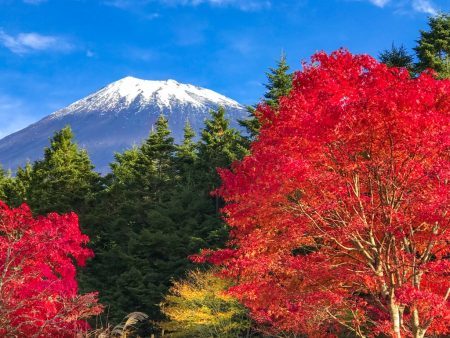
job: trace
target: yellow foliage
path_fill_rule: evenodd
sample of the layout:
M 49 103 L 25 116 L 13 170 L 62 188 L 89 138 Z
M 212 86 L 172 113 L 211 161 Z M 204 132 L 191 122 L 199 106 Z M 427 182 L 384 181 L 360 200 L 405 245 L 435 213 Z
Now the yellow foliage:
M 237 337 L 239 333 L 246 330 L 251 326 L 245 308 L 235 299 L 224 292 L 230 286 L 229 282 L 221 278 L 217 277 L 213 271 L 192 271 L 185 280 L 178 281 L 174 283 L 161 306 L 162 312 L 171 320 L 162 324 L 171 337 Z

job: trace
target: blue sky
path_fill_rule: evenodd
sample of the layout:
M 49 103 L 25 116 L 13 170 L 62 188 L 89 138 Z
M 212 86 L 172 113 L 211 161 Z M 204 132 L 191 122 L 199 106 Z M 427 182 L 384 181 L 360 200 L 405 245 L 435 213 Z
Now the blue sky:
M 282 50 L 286 52 L 291 69 L 300 69 L 300 61 L 308 59 L 317 50 L 331 51 L 344 46 L 354 53 L 367 53 L 375 56 L 393 42 L 413 48 L 421 30 L 427 28 L 427 17 L 441 11 L 450 11 L 450 0 L 0 0 L 0 137 L 17 130 L 64 106 L 97 90 L 107 84 L 128 75 L 155 80 L 172 79 L 209 88 L 246 104 L 256 104 L 264 93 L 265 73 L 269 67 L 274 66 Z

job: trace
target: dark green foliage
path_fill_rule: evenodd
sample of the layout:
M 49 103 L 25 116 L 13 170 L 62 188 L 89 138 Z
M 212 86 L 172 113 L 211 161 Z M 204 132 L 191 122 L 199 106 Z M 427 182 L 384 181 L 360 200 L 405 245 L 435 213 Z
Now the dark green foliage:
M 270 72 L 266 73 L 268 80 L 268 82 L 265 86 L 267 90 L 264 96 L 265 98 L 265 103 L 276 110 L 278 109 L 279 105 L 279 100 L 280 98 L 289 94 L 292 87 L 292 81 L 293 75 L 290 73 L 288 73 L 290 67 L 288 66 L 285 53 L 282 53 L 280 60 L 279 60 L 276 68 L 270 68 Z
M 405 47 L 402 44 L 400 47 L 396 47 L 393 42 L 391 49 L 387 49 L 383 51 L 379 54 L 379 60 L 383 63 L 390 67 L 405 68 L 412 72 L 414 66 L 413 61 L 413 56 L 409 54 Z
M 173 156 L 176 149 L 173 138 L 171 137 L 167 119 L 161 114 L 156 123 L 156 129 L 150 134 L 149 138 L 145 141 L 140 150 L 143 155 L 138 157 L 134 170 L 136 183 L 141 186 L 141 191 L 146 197 L 159 202 L 163 201 L 165 195 L 173 184 L 172 180 L 175 174 L 173 163 Z
M 227 230 L 217 210 L 220 201 L 210 195 L 210 191 L 218 186 L 219 179 L 214 167 L 228 167 L 233 161 L 242 157 L 245 153 L 242 143 L 242 138 L 237 131 L 229 128 L 229 122 L 225 119 L 223 108 L 212 113 L 211 121 L 207 121 L 199 144 L 193 141 L 195 134 L 187 123 L 183 143 L 175 146 L 166 120 L 162 115 L 146 141 L 140 146 L 116 155 L 116 161 L 111 165 L 112 173 L 105 178 L 105 189 L 97 195 L 96 207 L 90 213 L 94 231 L 91 235 L 96 256 L 88 265 L 82 276 L 81 285 L 84 291 L 99 290 L 101 302 L 109 306 L 109 317 L 112 322 L 120 320 L 126 313 L 137 311 L 148 313 L 153 320 L 161 319 L 158 305 L 170 285 L 172 278 L 181 278 L 192 265 L 187 256 L 198 253 L 201 248 L 222 246 L 226 238 Z
M 28 166 L 23 169 L 19 169 L 17 176 L 17 187 L 23 195 L 23 200 L 28 202 L 34 214 L 44 214 L 55 211 L 59 213 L 65 213 L 74 211 L 81 215 L 86 213 L 94 199 L 94 195 L 100 188 L 100 176 L 93 171 L 93 166 L 85 150 L 80 150 L 77 145 L 73 142 L 73 134 L 70 127 L 66 127 L 56 133 L 50 141 L 50 147 L 46 148 L 43 159 L 35 162 L 32 166 Z
M 26 201 L 25 196 L 29 186 L 31 179 L 31 175 L 32 167 L 28 162 L 24 168 L 19 168 L 16 174 L 16 177 L 12 177 L 11 172 L 6 172 L 0 165 L 0 200 L 4 201 L 9 205 L 13 207 L 17 207 Z
M 177 146 L 176 151 L 175 165 L 181 180 L 180 184 L 190 187 L 194 184 L 194 164 L 198 159 L 197 149 L 197 145 L 194 141 L 195 135 L 194 131 L 187 121 L 184 130 L 184 138 L 182 144 Z
M 31 164 L 27 162 L 24 168 L 19 167 L 16 173 L 16 176 L 14 180 L 14 189 L 10 196 L 7 196 L 11 206 L 17 207 L 24 202 L 28 202 L 27 199 L 27 194 L 30 188 L 31 181 L 33 168 Z
M 269 68 L 269 72 L 266 73 L 268 83 L 265 84 L 266 90 L 264 97 L 265 98 L 263 102 L 275 110 L 278 109 L 280 98 L 289 94 L 292 87 L 293 74 L 288 72 L 290 68 L 287 62 L 285 53 L 283 52 L 277 64 L 277 68 Z M 248 134 L 247 140 L 251 142 L 257 137 L 260 127 L 260 123 L 256 114 L 257 112 L 256 108 L 251 106 L 247 108 L 249 114 L 249 118 L 245 120 L 240 120 L 238 123 L 246 129 Z
M 14 190 L 14 181 L 10 174 L 11 173 L 6 172 L 0 165 L 0 200 L 3 201 L 7 202 L 9 205 L 9 197 Z
M 215 169 L 229 166 L 234 161 L 242 158 L 246 155 L 247 150 L 243 144 L 242 136 L 234 129 L 229 128 L 229 122 L 225 117 L 225 110 L 220 106 L 217 111 L 211 111 L 212 119 L 205 121 L 205 127 L 201 135 L 201 141 L 199 147 L 199 170 L 203 173 L 202 178 L 206 188 L 211 191 L 219 186 L 219 178 Z
M 417 43 L 419 44 L 414 48 L 417 54 L 418 60 L 416 67 L 418 71 L 422 71 L 428 68 L 434 69 L 438 74 L 440 78 L 450 78 L 450 14 L 441 14 L 434 17 L 430 17 L 428 22 L 430 29 L 429 31 L 420 31 L 421 36 Z
M 239 125 L 245 128 L 247 132 L 248 136 L 246 137 L 248 141 L 248 145 L 254 140 L 255 140 L 259 133 L 260 127 L 260 123 L 258 117 L 256 116 L 256 112 L 257 112 L 256 108 L 252 106 L 247 106 L 247 111 L 249 115 L 247 119 L 241 120 L 238 121 Z

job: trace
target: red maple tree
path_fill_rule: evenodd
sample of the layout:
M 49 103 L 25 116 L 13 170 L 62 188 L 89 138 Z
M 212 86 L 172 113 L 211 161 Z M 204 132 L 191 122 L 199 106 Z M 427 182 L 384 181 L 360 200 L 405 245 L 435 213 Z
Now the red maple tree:
M 274 330 L 308 334 L 314 337 L 334 336 L 342 332 L 351 332 L 362 338 L 385 334 L 395 337 L 423 337 L 427 334 L 450 334 L 449 279 L 449 171 L 450 81 L 438 81 L 429 72 L 412 79 L 405 69 L 389 68 L 367 55 L 354 55 L 343 49 L 331 54 L 319 53 L 313 56 L 311 63 L 295 75 L 290 96 L 281 99 L 279 111 L 264 106 L 258 107 L 262 128 L 258 139 L 252 146 L 250 155 L 229 170 L 221 170 L 223 185 L 218 191 L 227 203 L 223 213 L 232 230 L 229 248 L 218 252 L 205 251 L 201 257 L 224 267 L 224 274 L 234 277 L 236 284 L 230 291 L 249 308 L 254 319 L 270 325 Z
M 81 295 L 77 294 L 76 270 L 75 263 L 82 267 L 88 257 L 94 256 L 92 251 L 84 247 L 89 238 L 80 232 L 77 215 L 73 213 L 62 215 L 51 213 L 44 217 L 33 218 L 30 209 L 25 204 L 13 210 L 0 201 L 0 337 L 72 337 L 88 328 L 85 319 L 102 312 L 102 306 L 98 304 L 96 293 Z

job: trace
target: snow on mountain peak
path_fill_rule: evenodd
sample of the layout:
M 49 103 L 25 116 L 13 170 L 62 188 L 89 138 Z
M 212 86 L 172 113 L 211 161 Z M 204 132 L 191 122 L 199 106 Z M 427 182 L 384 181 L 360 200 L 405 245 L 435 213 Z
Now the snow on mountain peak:
M 158 106 L 161 111 L 165 109 L 171 109 L 173 104 L 187 105 L 199 109 L 213 105 L 221 105 L 238 109 L 242 108 L 237 102 L 211 90 L 188 84 L 183 84 L 171 79 L 161 81 L 145 80 L 130 76 L 128 76 L 112 83 L 107 86 L 83 99 L 76 102 L 67 107 L 56 112 L 51 115 L 52 118 L 58 118 L 66 115 L 78 113 L 103 112 L 119 112 L 127 109 L 132 105 L 136 105 L 144 108 L 150 105 Z
M 129 76 L 110 84 L 96 92 L 58 111 L 51 114 L 23 129 L 0 140 L 0 161 L 6 169 L 16 170 L 17 166 L 23 166 L 28 161 L 32 161 L 42 158 L 42 151 L 48 144 L 48 140 L 57 131 L 65 126 L 70 125 L 75 135 L 75 139 L 79 146 L 87 150 L 97 170 L 102 173 L 110 172 L 109 162 L 114 161 L 114 153 L 123 151 L 141 143 L 147 138 L 161 113 L 167 117 L 172 136 L 177 143 L 182 142 L 184 135 L 183 129 L 187 120 L 199 136 L 209 116 L 210 110 L 222 105 L 232 127 L 239 128 L 238 120 L 245 118 L 247 113 L 244 107 L 233 100 L 210 90 L 187 84 L 180 83 L 174 80 L 158 81 L 144 80 Z

